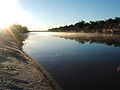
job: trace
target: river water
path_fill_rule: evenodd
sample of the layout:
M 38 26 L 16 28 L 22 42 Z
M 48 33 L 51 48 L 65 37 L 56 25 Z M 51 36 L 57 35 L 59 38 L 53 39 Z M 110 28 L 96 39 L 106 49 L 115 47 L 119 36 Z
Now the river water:
M 118 35 L 107 34 L 87 33 L 88 34 L 80 33 L 59 33 L 53 32 L 55 33 L 49 32 L 32 32 L 27 34 L 27 38 L 24 42 L 23 49 L 27 54 L 33 58 L 44 67 L 63 89 L 64 90 L 120 90 L 120 72 L 118 68 L 120 65 L 120 36 Z

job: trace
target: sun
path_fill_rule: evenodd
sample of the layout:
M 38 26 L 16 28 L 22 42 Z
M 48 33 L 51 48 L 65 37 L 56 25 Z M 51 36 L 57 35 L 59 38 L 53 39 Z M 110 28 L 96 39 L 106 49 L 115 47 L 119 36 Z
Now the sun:
M 13 16 L 15 13 L 14 14 L 15 9 L 14 9 L 16 6 L 16 0 L 0 0 L 0 27 L 5 27 L 10 24 L 11 24 L 12 20 L 11 20 Z
M 18 2 L 21 0 L 0 0 L 0 28 L 4 28 L 10 26 L 8 25 L 16 23 L 23 24 L 28 24 L 29 22 L 29 15 L 20 7 L 20 3 Z

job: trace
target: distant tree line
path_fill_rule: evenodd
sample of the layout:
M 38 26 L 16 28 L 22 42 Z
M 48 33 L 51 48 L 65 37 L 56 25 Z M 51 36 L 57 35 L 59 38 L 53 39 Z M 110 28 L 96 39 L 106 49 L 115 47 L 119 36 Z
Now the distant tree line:
M 61 26 L 57 28 L 53 28 L 48 30 L 48 31 L 55 32 L 93 32 L 91 33 L 97 32 L 106 33 L 104 32 L 109 33 L 118 33 L 119 32 L 120 34 L 120 17 L 117 17 L 113 19 L 111 18 L 107 20 L 93 21 L 88 22 L 84 21 L 83 20 L 74 24 L 63 26 Z

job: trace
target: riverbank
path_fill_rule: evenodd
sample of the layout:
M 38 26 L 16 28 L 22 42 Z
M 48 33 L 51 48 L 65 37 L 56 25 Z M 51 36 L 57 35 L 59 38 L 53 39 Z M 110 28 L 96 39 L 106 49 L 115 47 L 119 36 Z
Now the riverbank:
M 21 49 L 21 47 L 17 40 L 16 40 L 14 36 L 7 32 L 8 33 L 0 33 L 0 89 L 3 90 L 9 89 L 12 90 L 45 90 L 61 90 L 59 86 L 57 84 L 44 69 L 31 58 L 24 52 Z
M 96 21 L 92 21 L 88 22 L 84 21 L 83 20 L 78 22 L 74 24 L 64 26 L 56 27 L 58 28 L 54 28 L 47 30 L 50 32 L 79 32 L 94 33 L 98 32 L 101 33 L 105 33 L 118 34 L 119 33 L 120 35 L 120 18 L 119 17 L 115 17 L 115 18 L 112 19 L 112 18 L 104 20 Z

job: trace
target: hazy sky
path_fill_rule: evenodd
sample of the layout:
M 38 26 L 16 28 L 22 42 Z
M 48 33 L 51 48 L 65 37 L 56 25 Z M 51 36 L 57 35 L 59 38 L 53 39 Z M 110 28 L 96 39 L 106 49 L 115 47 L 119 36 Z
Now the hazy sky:
M 87 20 L 85 21 L 96 20 L 107 19 L 109 18 L 120 17 L 120 0 L 12 0 L 10 1 L 19 1 L 17 2 L 20 8 L 19 10 L 16 9 L 16 11 L 19 11 L 24 12 L 24 14 L 18 16 L 20 22 L 21 19 L 22 23 L 24 23 L 26 26 L 28 23 L 28 28 L 36 30 L 43 30 L 48 29 L 53 27 L 57 27 L 61 25 L 66 25 L 73 24 L 81 20 Z M 1 2 L 6 1 L 7 3 L 7 0 L 1 0 L 0 1 Z M 16 13 L 12 13 L 17 16 L 18 14 Z M 27 14 L 28 15 L 24 16 L 26 12 Z M 11 6 L 13 6 L 12 3 Z M 6 8 L 8 6 L 7 4 Z M 10 0 L 8 0 L 9 2 Z

